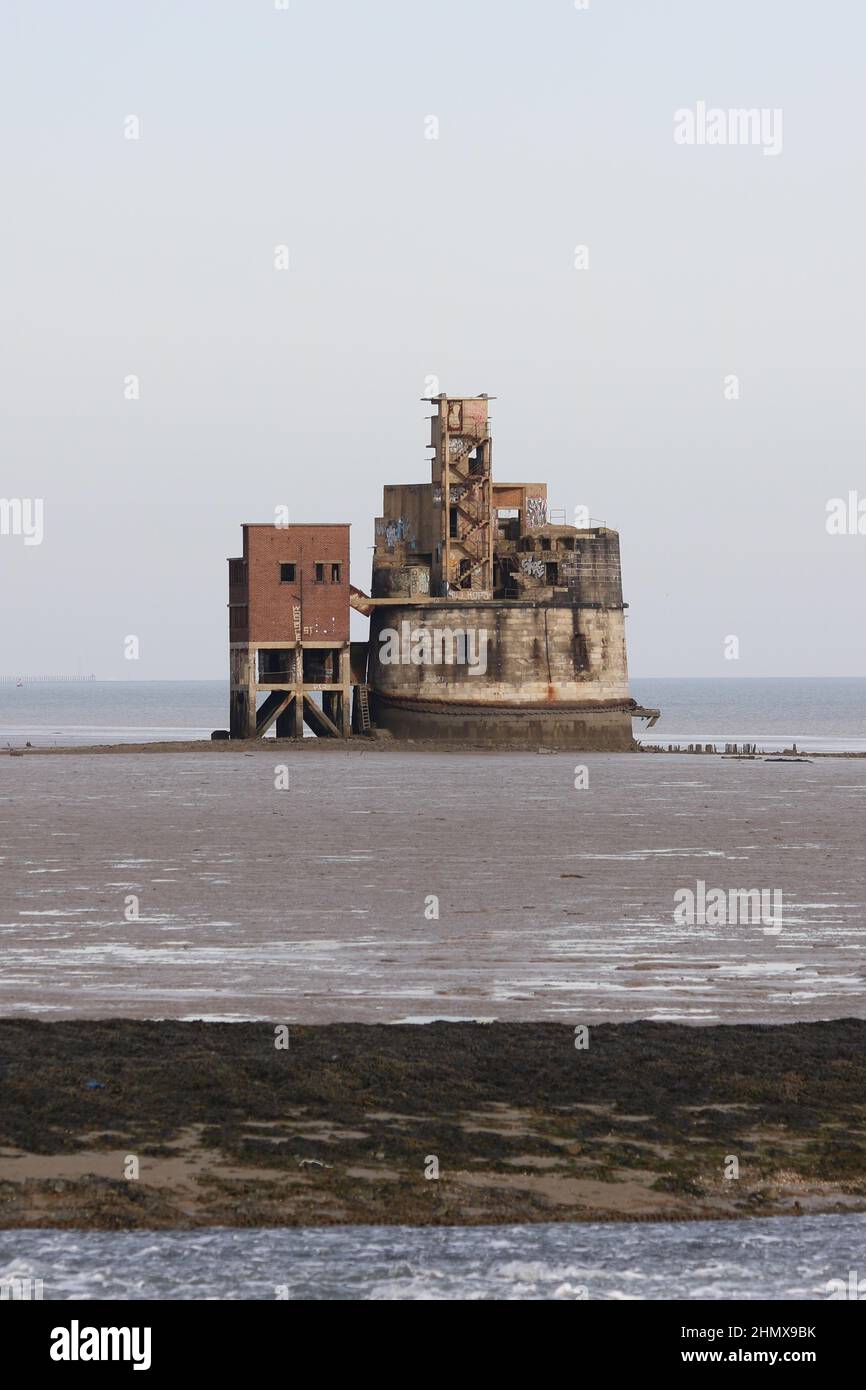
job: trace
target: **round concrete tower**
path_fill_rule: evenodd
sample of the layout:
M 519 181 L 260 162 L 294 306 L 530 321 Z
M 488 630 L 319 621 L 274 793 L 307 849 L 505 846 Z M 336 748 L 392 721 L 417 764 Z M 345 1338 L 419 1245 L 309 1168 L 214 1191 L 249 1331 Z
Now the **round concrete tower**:
M 373 722 L 401 737 L 460 740 L 482 743 L 573 748 L 632 749 L 632 718 L 638 707 L 629 696 L 618 534 L 605 526 L 551 524 L 545 483 L 493 483 L 487 397 L 433 398 L 431 483 L 385 486 L 383 516 L 377 519 L 372 589 L 368 681 Z

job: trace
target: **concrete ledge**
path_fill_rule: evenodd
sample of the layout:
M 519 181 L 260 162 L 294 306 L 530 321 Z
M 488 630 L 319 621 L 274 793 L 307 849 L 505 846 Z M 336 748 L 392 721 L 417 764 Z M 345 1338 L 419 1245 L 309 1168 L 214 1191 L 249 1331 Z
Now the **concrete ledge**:
M 474 745 L 521 747 L 544 747 L 580 750 L 631 751 L 636 748 L 632 727 L 631 707 L 599 708 L 559 705 L 554 708 L 535 707 L 500 709 L 457 704 L 441 705 L 431 702 L 410 702 L 390 699 L 371 692 L 371 712 L 374 724 L 389 731 L 397 738 L 438 741 L 463 739 Z

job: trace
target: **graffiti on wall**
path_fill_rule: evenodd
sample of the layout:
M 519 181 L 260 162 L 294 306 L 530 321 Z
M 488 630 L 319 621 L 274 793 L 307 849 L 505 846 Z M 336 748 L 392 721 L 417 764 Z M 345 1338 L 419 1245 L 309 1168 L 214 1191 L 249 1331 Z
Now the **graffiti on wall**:
M 544 526 L 547 521 L 547 505 L 545 499 L 536 497 L 526 497 L 526 529 L 536 529 Z
M 407 529 L 406 524 L 403 518 L 398 518 L 394 519 L 386 519 L 384 528 L 386 545 L 389 550 L 393 550 L 398 543 L 403 541 L 407 536 Z
M 520 567 L 522 572 L 526 575 L 535 578 L 544 578 L 545 574 L 545 562 L 530 555 L 526 555 L 520 557 Z

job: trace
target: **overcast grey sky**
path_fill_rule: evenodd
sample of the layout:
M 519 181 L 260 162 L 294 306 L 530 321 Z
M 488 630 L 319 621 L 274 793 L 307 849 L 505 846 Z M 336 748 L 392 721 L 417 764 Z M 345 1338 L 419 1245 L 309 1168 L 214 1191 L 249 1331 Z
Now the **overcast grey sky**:
M 591 0 L 584 11 L 571 0 L 287 0 L 170 0 L 6 0 L 2 7 L 3 216 L 0 220 L 2 447 L 1 497 L 45 499 L 43 544 L 1 535 L 2 673 L 76 672 L 123 678 L 217 677 L 226 674 L 226 557 L 238 553 L 242 520 L 270 520 L 281 502 L 297 520 L 352 522 L 354 583 L 368 588 L 373 522 L 385 483 L 429 478 L 425 393 L 430 375 L 450 394 L 492 393 L 496 477 L 549 482 L 552 507 L 584 506 L 620 532 L 633 675 L 864 675 L 865 536 L 829 536 L 825 504 L 854 490 L 865 500 L 864 187 L 866 8 L 857 0 Z M 675 111 L 707 107 L 782 110 L 783 148 L 674 143 Z M 140 661 L 124 660 L 126 635 L 140 636 Z M 274 269 L 274 246 L 289 246 L 289 270 Z M 725 637 L 739 637 L 740 660 L 725 660 Z M 124 380 L 139 377 L 140 400 L 124 399 Z M 588 269 L 575 269 L 575 246 L 588 247 Z M 739 399 L 725 399 L 729 377 L 738 377 Z

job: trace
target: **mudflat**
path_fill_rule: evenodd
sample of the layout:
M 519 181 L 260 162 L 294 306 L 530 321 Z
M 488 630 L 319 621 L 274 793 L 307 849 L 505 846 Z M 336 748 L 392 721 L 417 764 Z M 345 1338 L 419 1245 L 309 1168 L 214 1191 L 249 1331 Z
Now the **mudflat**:
M 692 1028 L 673 1024 L 600 1024 L 583 1036 L 562 1023 L 432 1024 L 425 1027 L 348 1024 L 290 1028 L 287 1035 L 272 1025 L 117 1021 L 0 1020 L 0 1223 L 1 1227 L 142 1228 L 356 1224 L 467 1224 L 528 1221 L 687 1219 L 866 1209 L 866 1021 L 850 1019 L 813 1024 Z
M 265 1019 L 286 1023 L 395 1022 L 436 1017 L 588 1023 L 645 1018 L 705 1024 L 866 1017 L 866 773 L 862 759 L 824 758 L 813 762 L 739 761 L 710 756 L 411 751 L 358 744 L 278 744 L 104 753 L 33 753 L 0 759 L 0 1014 L 30 1017 Z M 676 892 L 700 882 L 725 890 L 761 890 L 782 895 L 781 931 L 750 923 L 682 925 L 675 920 Z

